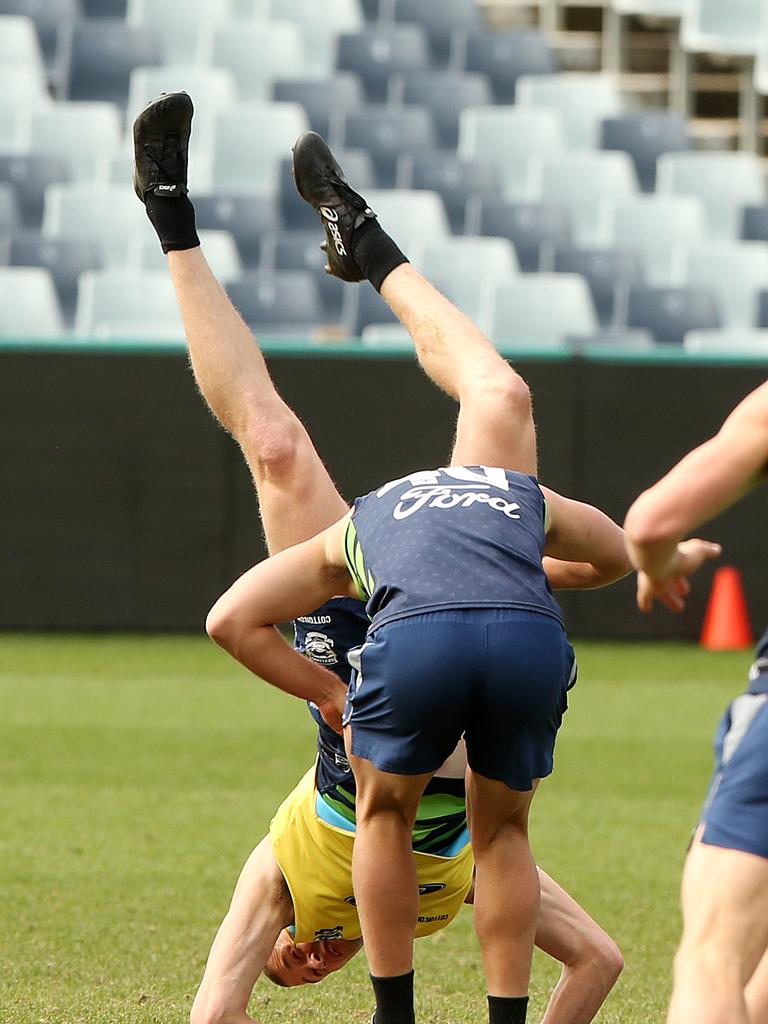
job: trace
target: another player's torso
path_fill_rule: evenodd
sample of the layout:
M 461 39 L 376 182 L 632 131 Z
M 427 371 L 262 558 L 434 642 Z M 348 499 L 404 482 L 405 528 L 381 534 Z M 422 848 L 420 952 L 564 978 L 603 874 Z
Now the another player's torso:
M 368 599 L 367 610 L 375 627 L 394 619 L 433 610 L 466 607 L 518 608 L 537 611 L 561 619 L 561 612 L 549 589 L 541 562 L 545 540 L 545 501 L 534 477 L 499 469 L 480 467 L 458 467 L 420 472 L 385 485 L 356 501 L 346 536 L 347 563 L 362 595 Z

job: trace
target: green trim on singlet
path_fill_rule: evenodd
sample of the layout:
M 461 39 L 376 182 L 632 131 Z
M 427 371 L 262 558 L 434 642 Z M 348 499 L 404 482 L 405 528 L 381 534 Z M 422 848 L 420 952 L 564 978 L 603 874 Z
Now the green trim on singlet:
M 549 506 L 546 497 L 543 497 L 544 525 L 544 530 L 545 534 L 547 533 L 549 528 L 550 522 L 550 517 Z
M 346 563 L 358 593 L 360 600 L 367 601 L 375 589 L 375 581 L 372 575 L 367 569 L 365 563 L 361 545 L 353 522 L 350 518 L 344 533 L 344 554 Z

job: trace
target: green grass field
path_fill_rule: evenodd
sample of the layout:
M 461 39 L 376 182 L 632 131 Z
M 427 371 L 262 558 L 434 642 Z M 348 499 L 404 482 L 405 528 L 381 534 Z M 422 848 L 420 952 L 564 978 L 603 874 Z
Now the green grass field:
M 204 638 L 0 636 L 0 1018 L 4 1024 L 183 1024 L 213 935 L 241 864 L 265 830 L 272 812 L 314 756 L 311 721 L 301 705 L 253 679 Z M 577 643 L 581 673 L 559 741 L 556 773 L 541 789 L 534 806 L 533 841 L 537 859 L 618 939 L 628 966 L 599 1018 L 605 1024 L 662 1023 L 679 923 L 677 894 L 684 849 L 710 774 L 710 736 L 725 702 L 742 688 L 749 654 L 710 654 L 688 646 Z M 483 1024 L 484 988 L 468 910 L 448 930 L 418 943 L 417 978 L 420 1019 L 435 1024 Z M 364 1024 L 370 1017 L 371 1002 L 362 958 L 318 987 L 284 991 L 260 981 L 250 1008 L 260 1023 L 301 1024 L 309 1018 Z M 534 965 L 530 1022 L 538 1021 L 558 970 L 542 956 Z

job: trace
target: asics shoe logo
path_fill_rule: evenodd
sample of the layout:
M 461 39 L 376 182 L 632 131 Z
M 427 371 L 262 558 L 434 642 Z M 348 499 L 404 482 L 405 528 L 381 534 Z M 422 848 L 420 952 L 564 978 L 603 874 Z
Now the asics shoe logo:
M 347 252 L 343 243 L 338 225 L 338 213 L 332 209 L 324 206 L 320 208 L 320 213 L 327 222 L 327 229 L 333 241 L 335 248 L 339 256 L 346 256 Z

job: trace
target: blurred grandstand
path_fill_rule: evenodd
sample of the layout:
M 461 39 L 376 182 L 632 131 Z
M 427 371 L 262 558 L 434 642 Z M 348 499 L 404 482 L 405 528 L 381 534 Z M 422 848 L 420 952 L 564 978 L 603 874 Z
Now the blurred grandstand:
M 768 89 L 768 0 L 489 0 L 126 0 L 0 0 L 0 338 L 163 339 L 183 336 L 173 292 L 158 244 L 130 187 L 130 126 L 136 111 L 161 91 L 186 89 L 195 100 L 190 186 L 208 259 L 250 326 L 270 336 L 362 337 L 364 345 L 401 342 L 404 335 L 370 285 L 349 289 L 323 275 L 317 221 L 293 190 L 288 156 L 297 134 L 311 127 L 328 136 L 348 173 L 413 260 L 498 342 L 560 346 L 590 341 L 643 348 L 673 343 L 698 352 L 719 348 L 768 354 L 768 234 L 762 108 Z

